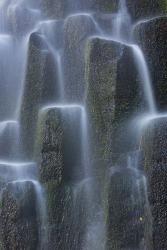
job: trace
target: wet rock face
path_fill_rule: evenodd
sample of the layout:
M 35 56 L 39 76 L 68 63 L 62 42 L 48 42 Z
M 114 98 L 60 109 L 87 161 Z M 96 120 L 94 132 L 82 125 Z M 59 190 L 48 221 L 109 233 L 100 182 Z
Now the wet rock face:
M 51 180 L 61 181 L 65 181 L 69 182 L 74 180 L 78 180 L 84 178 L 83 170 L 82 165 L 82 143 L 80 137 L 81 133 L 82 121 L 82 114 L 80 108 L 58 108 L 51 108 L 47 110 L 42 114 L 41 119 L 39 123 L 39 133 L 37 141 L 37 150 L 38 160 L 40 168 L 40 177 L 42 182 L 47 182 Z
M 127 0 L 127 5 L 129 12 L 131 15 L 133 19 L 133 20 L 146 18 L 158 15 L 161 15 L 165 13 L 166 11 L 166 4 L 165 0 L 131 0 Z
M 47 36 L 48 41 L 51 45 L 52 47 L 57 49 L 61 49 L 63 44 L 63 28 L 64 20 L 56 20 L 52 19 L 54 20 L 44 20 L 39 26 L 39 32 L 41 33 L 45 36 L 45 40 Z
M 115 99 L 114 101 L 116 83 L 117 65 L 117 60 L 119 55 L 118 51 L 121 47 L 114 42 L 113 42 L 97 38 L 92 38 L 88 43 L 86 54 L 86 69 L 87 91 L 87 101 L 88 111 L 91 121 L 91 128 L 94 137 L 89 141 L 93 141 L 93 145 L 97 145 L 92 149 L 92 153 L 94 150 L 94 154 L 99 156 L 100 158 L 104 160 L 108 159 L 111 154 L 110 149 L 111 144 L 111 140 L 112 122 L 114 117 L 114 113 Z
M 55 250 L 63 249 L 61 250 L 73 249 L 75 250 L 82 249 L 81 247 L 83 243 L 83 238 L 85 230 L 86 216 L 86 209 L 85 211 L 86 202 L 85 198 L 82 193 L 79 193 L 79 196 L 75 195 L 74 192 L 73 187 L 64 183 L 59 184 L 53 181 L 46 184 L 46 188 L 48 195 L 48 202 L 49 232 L 49 249 L 57 249 Z
M 135 27 L 135 31 L 134 32 L 136 40 L 142 48 L 148 63 L 149 69 L 150 71 L 153 84 L 154 95 L 155 95 L 157 106 L 160 111 L 166 110 L 167 108 L 167 103 L 166 99 L 167 91 L 167 55 L 166 57 L 167 46 L 166 42 L 167 38 L 167 18 L 165 17 L 159 17 L 146 22 L 142 22 Z
M 69 17 L 65 20 L 64 29 L 64 65 L 65 83 L 66 95 L 66 99 L 70 102 L 79 102 L 83 101 L 84 97 L 85 89 L 85 48 L 86 42 L 89 36 L 94 35 L 96 31 L 96 28 L 92 18 L 89 14 L 76 14 L 78 15 L 73 15 Z
M 20 117 L 21 123 L 21 129 L 22 129 L 21 133 L 22 137 L 23 145 L 25 145 L 24 151 L 28 156 L 32 158 L 34 147 L 34 137 L 36 129 L 36 125 L 38 114 L 38 112 L 42 105 L 46 105 L 47 103 L 55 101 L 58 98 L 59 92 L 56 87 L 57 80 L 56 69 L 56 64 L 54 60 L 53 56 L 49 51 L 48 47 L 45 41 L 40 33 L 33 33 L 30 37 L 29 46 L 27 67 L 27 71 L 26 75 L 24 92 L 22 97 L 21 118 Z
M 38 223 L 36 207 L 36 197 L 33 184 L 30 182 L 21 183 L 11 183 L 7 185 L 2 194 L 1 203 L 1 214 L 0 218 L 1 226 L 0 232 L 1 236 L 2 249 L 11 249 L 18 250 L 27 249 L 36 250 L 38 247 Z
M 118 1 L 114 0 L 102 0 L 104 1 L 98 0 L 81 0 L 76 2 L 75 0 L 70 0 L 69 3 L 69 12 L 76 11 L 74 12 L 81 11 L 96 11 L 100 12 L 110 13 L 116 10 L 117 9 Z
M 117 42 L 97 38 L 93 38 L 88 42 L 86 72 L 87 84 L 87 99 L 88 111 L 90 118 L 92 129 L 93 138 L 91 139 L 96 147 L 92 150 L 95 150 L 95 154 L 99 156 L 100 154 L 100 158 L 108 160 L 114 157 L 115 158 L 121 154 L 132 150 L 135 146 L 135 140 L 129 142 L 129 131 L 133 132 L 131 128 L 129 128 L 129 120 L 136 114 L 142 110 L 142 105 L 139 105 L 142 93 L 142 91 L 139 86 L 138 74 L 134 60 L 134 56 L 130 47 L 121 44 Z
M 41 3 L 41 8 L 44 14 L 44 16 L 50 19 L 59 19 L 63 18 L 66 14 L 66 9 L 67 5 L 66 0 L 42 0 Z
M 113 159 L 114 161 L 118 159 L 120 155 L 125 154 L 136 149 L 138 138 L 136 123 L 132 123 L 134 117 L 146 110 L 147 110 L 146 104 L 143 97 L 144 95 L 138 72 L 137 66 L 133 52 L 131 47 L 123 46 L 120 57 L 117 63 L 117 74 L 116 81 L 115 94 L 114 99 L 115 99 L 114 122 L 114 127 L 112 135 L 112 147 Z
M 83 235 L 84 235 L 86 219 L 85 214 L 86 213 L 85 206 L 86 204 L 85 197 L 80 191 L 78 195 L 75 193 L 79 190 L 73 191 L 73 183 L 82 177 L 84 179 L 81 163 L 81 151 L 80 137 L 81 133 L 80 129 L 81 123 L 81 109 L 79 108 L 64 109 L 60 107 L 55 107 L 46 109 L 40 118 L 39 125 L 39 134 L 37 138 L 37 154 L 38 158 L 40 179 L 45 187 L 47 198 L 48 222 L 48 249 L 64 249 L 62 250 L 71 249 L 77 250 L 81 249 L 81 245 L 83 241 Z M 73 238 L 75 233 L 75 239 Z
M 144 132 L 143 137 L 142 145 L 144 158 L 144 164 L 147 177 L 148 181 L 148 196 L 150 204 L 150 207 L 152 215 L 152 235 L 153 249 L 166 249 L 167 247 L 166 237 L 167 225 L 166 204 L 167 206 L 167 171 L 166 167 L 167 159 L 167 143 L 165 139 L 167 135 L 167 122 L 166 118 L 158 118 L 160 119 L 151 120 L 148 124 Z
M 145 206 L 144 193 L 142 180 L 142 176 L 138 172 L 138 176 L 136 176 L 136 172 L 134 170 L 126 168 L 118 168 L 113 173 L 110 178 L 109 191 L 109 203 L 108 226 L 108 249 L 115 250 L 122 249 L 144 249 L 144 247 L 142 248 L 141 247 L 143 243 L 144 233 L 145 214 L 144 207 Z
M 62 145 L 63 141 L 63 131 L 60 125 L 60 114 L 53 109 L 43 116 L 39 122 L 38 128 L 39 132 L 37 140 L 37 154 L 40 170 L 40 178 L 42 182 L 47 182 L 53 180 L 54 180 L 58 181 L 62 179 L 63 165 Z

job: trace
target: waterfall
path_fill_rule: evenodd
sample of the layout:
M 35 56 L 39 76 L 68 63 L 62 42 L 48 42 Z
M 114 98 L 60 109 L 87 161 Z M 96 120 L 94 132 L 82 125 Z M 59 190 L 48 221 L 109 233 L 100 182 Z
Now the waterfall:
M 76 7 L 74 1 L 63 1 L 58 2 L 43 0 L 2 0 L 0 4 L 0 200 L 2 200 L 2 218 L 5 222 L 3 226 L 4 234 L 9 231 L 5 219 L 13 219 L 5 217 L 5 209 L 16 209 L 14 219 L 16 223 L 12 229 L 16 235 L 12 236 L 16 242 L 16 250 L 24 249 L 29 242 L 33 242 L 34 246 L 27 249 L 50 250 L 104 250 L 108 249 L 108 226 L 114 227 L 115 221 L 110 218 L 112 226 L 107 224 L 108 214 L 111 210 L 115 216 L 120 213 L 114 209 L 117 204 L 122 209 L 121 205 L 123 201 L 117 201 L 117 193 L 121 196 L 120 188 L 122 184 L 127 199 L 129 203 L 127 208 L 135 219 L 132 223 L 130 217 L 127 226 L 131 231 L 136 227 L 136 237 L 138 241 L 138 249 L 143 250 L 145 245 L 140 234 L 144 223 L 143 214 L 147 213 L 149 228 L 151 232 L 152 222 L 148 196 L 147 181 L 141 168 L 140 141 L 141 131 L 152 119 L 166 117 L 166 114 L 157 113 L 151 76 L 144 54 L 139 46 L 134 43 L 131 33 L 133 28 L 132 20 L 125 0 L 119 0 L 117 13 L 112 14 L 94 13 L 101 5 L 96 1 L 77 1 Z M 135 79 L 143 93 L 139 106 L 144 106 L 144 111 L 133 112 L 133 117 L 129 115 L 124 125 L 116 117 L 115 108 L 117 104 L 116 96 L 117 86 L 111 78 L 118 80 L 119 76 L 117 71 L 123 54 L 123 47 L 132 52 L 138 79 Z M 103 40 L 102 49 L 108 49 L 107 62 L 101 63 L 102 53 L 98 47 L 93 50 L 90 44 L 91 39 L 96 39 L 98 46 L 99 40 Z M 104 86 L 107 81 L 102 72 L 98 72 L 100 65 L 110 74 L 110 84 L 107 94 Z M 88 84 L 88 75 L 92 71 L 94 75 L 90 85 L 97 81 L 97 88 L 92 95 L 92 88 Z M 118 140 L 112 147 L 116 147 L 121 144 L 121 152 L 112 152 L 111 146 L 114 132 Z M 99 113 L 101 96 L 110 104 L 106 107 L 102 107 Z M 110 191 L 115 193 L 113 204 L 109 204 Z M 26 235 L 18 241 L 20 232 L 25 230 Z M 95 67 L 92 62 L 93 53 L 97 54 Z M 109 112 L 112 117 L 108 123 L 104 120 Z M 137 142 L 134 147 L 130 147 L 131 142 L 136 140 L 137 136 Z M 4 243 L 4 236 L 0 234 L 0 244 L 3 236 L 3 244 L 7 244 L 9 240 Z M 94 107 L 90 105 L 89 94 L 92 98 Z M 103 27 L 106 21 L 109 25 L 104 31 Z M 103 82 L 98 86 L 98 76 Z M 87 60 L 93 69 L 87 68 Z M 122 127 L 115 130 L 119 123 Z M 134 126 L 137 129 L 133 137 Z M 8 250 L 12 245 L 5 245 Z M 112 135 L 108 133 L 112 127 Z M 22 225 L 24 230 L 19 231 Z

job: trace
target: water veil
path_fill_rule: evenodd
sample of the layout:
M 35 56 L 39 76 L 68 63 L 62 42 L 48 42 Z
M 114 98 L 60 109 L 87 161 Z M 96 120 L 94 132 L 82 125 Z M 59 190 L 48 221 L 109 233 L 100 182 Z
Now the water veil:
M 125 0 L 113 1 L 112 6 L 96 1 L 34 0 L 1 0 L 0 5 L 0 220 L 2 227 L 0 231 L 0 248 L 4 249 L 65 250 L 144 250 L 152 231 L 152 220 L 147 187 L 147 180 L 144 174 L 141 148 L 143 131 L 152 120 L 166 117 L 166 114 L 158 113 L 155 100 L 152 79 L 143 50 L 133 41 L 133 21 L 129 13 L 129 6 Z M 148 233 L 145 241 L 145 230 L 146 226 Z M 116 11 L 110 10 L 111 6 Z

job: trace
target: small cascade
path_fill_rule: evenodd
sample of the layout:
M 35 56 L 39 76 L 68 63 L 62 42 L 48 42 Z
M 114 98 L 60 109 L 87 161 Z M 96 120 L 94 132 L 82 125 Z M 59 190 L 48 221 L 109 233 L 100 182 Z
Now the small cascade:
M 148 104 L 149 112 L 151 115 L 156 113 L 156 107 L 153 93 L 152 89 L 152 85 L 150 77 L 148 68 L 143 54 L 140 48 L 136 45 L 131 45 L 133 50 L 134 55 L 138 69 L 140 73 L 141 81 L 144 85 L 143 87 L 144 89 L 145 99 L 147 100 Z
M 113 21 L 113 30 L 112 35 L 114 38 L 115 39 L 124 42 L 129 41 L 130 37 L 131 22 L 131 18 L 128 12 L 128 10 L 126 4 L 126 0 L 121 0 L 120 2 L 119 0 L 118 12 L 115 17 Z

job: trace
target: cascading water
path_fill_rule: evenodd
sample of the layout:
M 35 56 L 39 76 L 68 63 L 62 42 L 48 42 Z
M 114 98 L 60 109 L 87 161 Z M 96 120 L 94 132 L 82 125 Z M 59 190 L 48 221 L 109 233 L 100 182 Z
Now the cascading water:
M 125 0 L 120 0 L 118 12 L 111 17 L 112 32 L 105 34 L 95 14 L 82 12 L 85 7 L 84 3 L 77 2 L 76 9 L 73 9 L 74 2 L 68 1 L 68 8 L 64 11 L 63 18 L 58 20 L 52 15 L 47 19 L 48 12 L 52 12 L 44 1 L 29 1 L 23 0 L 7 1 L 3 0 L 0 4 L 0 125 L 0 177 L 2 186 L 1 195 L 5 204 L 4 190 L 10 193 L 12 188 L 17 200 L 21 199 L 19 206 L 21 212 L 28 205 L 24 200 L 23 193 L 29 204 L 34 190 L 35 196 L 35 207 L 30 206 L 30 210 L 37 210 L 37 215 L 32 212 L 23 211 L 23 215 L 31 217 L 32 223 L 26 222 L 30 231 L 36 230 L 36 224 L 38 228 L 34 249 L 49 250 L 56 249 L 79 250 L 107 250 L 107 240 L 106 211 L 109 205 L 103 205 L 106 195 L 106 189 L 95 174 L 91 156 L 92 152 L 91 148 L 89 118 L 87 111 L 88 106 L 85 96 L 89 94 L 80 86 L 80 82 L 86 83 L 85 72 L 80 66 L 85 67 L 83 52 L 85 49 L 87 40 L 91 37 L 98 38 L 117 43 L 121 46 L 125 46 L 132 50 L 134 59 L 144 94 L 143 100 L 147 105 L 143 120 L 138 114 L 132 122 L 140 122 L 140 131 L 146 121 L 164 116 L 157 114 L 151 80 L 145 57 L 138 45 L 134 44 L 131 36 L 132 24 Z M 151 219 L 146 180 L 140 168 L 139 140 L 133 151 L 124 155 L 116 168 L 112 166 L 111 171 L 107 170 L 108 179 L 118 174 L 131 184 L 127 192 L 130 192 L 130 204 L 133 215 L 136 219 L 135 226 L 143 222 L 143 207 L 146 206 L 147 214 Z M 22 113 L 26 100 L 26 87 L 28 77 L 33 78 L 33 85 L 38 87 L 36 96 L 32 86 L 31 92 L 32 104 L 28 106 L 31 113 L 23 126 L 24 117 Z M 63 31 L 73 25 L 73 35 L 76 39 L 69 44 L 65 44 Z M 36 157 L 35 146 L 30 144 L 30 158 L 28 152 L 23 152 L 24 144 L 30 136 L 32 143 L 43 148 Z M 73 87 L 77 88 L 74 100 L 69 94 Z M 32 64 L 36 60 L 41 65 L 27 65 L 32 56 Z M 45 193 L 53 191 L 54 205 L 51 199 L 50 194 L 46 197 Z M 75 26 L 77 22 L 83 22 L 83 27 L 80 27 L 81 31 Z M 51 173 L 44 174 L 49 163 L 51 167 Z M 139 248 L 143 250 L 145 246 L 143 242 L 139 242 Z M 21 131 L 26 134 L 26 138 L 24 143 Z M 35 134 L 39 132 L 44 134 L 39 138 Z M 45 187 L 45 191 L 40 183 L 39 176 Z M 77 32 L 81 32 L 80 37 L 75 36 Z M 74 42 L 74 47 L 72 53 L 70 52 Z M 52 244 L 56 237 L 56 245 Z M 17 249 L 25 249 L 20 245 Z M 78 95 L 78 89 L 83 91 Z M 53 176 L 56 168 L 57 175 Z M 65 64 L 70 57 L 69 64 Z M 69 38 L 67 30 L 65 35 Z M 28 55 L 33 51 L 34 55 Z M 22 156 L 26 154 L 26 160 Z M 140 237 L 138 231 L 136 237 Z M 44 169 L 40 168 L 43 163 Z M 127 134 L 130 139 L 131 134 Z

